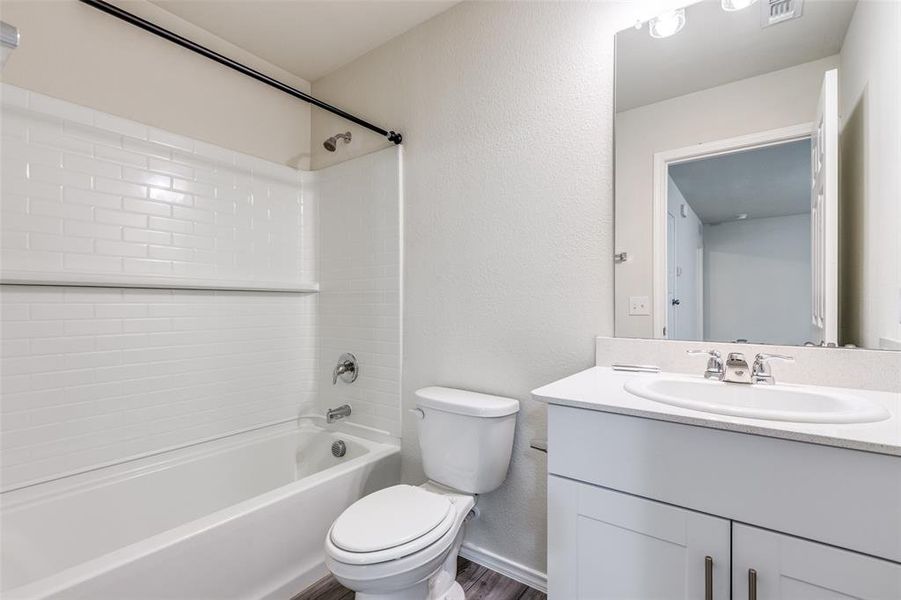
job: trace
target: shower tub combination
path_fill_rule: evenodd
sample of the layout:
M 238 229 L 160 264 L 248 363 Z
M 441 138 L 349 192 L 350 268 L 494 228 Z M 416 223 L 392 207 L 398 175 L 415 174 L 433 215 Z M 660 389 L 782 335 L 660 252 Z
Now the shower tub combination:
M 323 544 L 330 524 L 343 510 L 361 496 L 399 481 L 399 447 L 296 423 L 286 423 L 103 470 L 73 477 L 6 493 L 0 511 L 2 539 L 0 572 L 3 598 L 169 599 L 254 598 L 288 599 L 325 574 Z M 333 455 L 332 445 L 343 440 L 346 451 L 341 457 L 340 444 Z

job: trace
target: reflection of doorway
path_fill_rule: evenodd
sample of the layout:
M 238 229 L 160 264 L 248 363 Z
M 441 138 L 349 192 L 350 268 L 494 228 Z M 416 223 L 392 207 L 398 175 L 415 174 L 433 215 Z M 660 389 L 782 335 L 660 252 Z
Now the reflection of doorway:
M 673 339 L 759 342 L 800 345 L 816 337 L 812 328 L 811 193 L 811 140 L 807 138 L 728 153 L 699 157 L 668 166 L 668 217 L 675 215 L 674 235 L 667 240 L 668 259 L 675 262 L 673 317 L 668 322 L 668 336 Z M 700 281 L 704 293 L 700 299 L 695 296 Z M 700 305 L 702 322 L 695 320 Z M 699 264 L 698 249 L 702 249 Z
M 658 336 L 672 339 L 729 341 L 744 340 L 797 345 L 816 338 L 811 326 L 811 288 L 810 141 L 812 125 L 795 127 L 658 154 L 655 158 L 655 265 L 654 320 Z M 779 186 L 780 176 L 790 162 L 795 173 L 792 185 Z M 783 188 L 792 190 L 791 198 L 784 197 Z
M 809 342 L 825 345 L 837 345 L 839 320 L 838 307 L 838 72 L 835 68 L 824 74 L 815 122 L 657 153 L 654 157 L 653 220 L 653 315 L 654 337 L 732 341 L 742 340 L 780 344 L 799 344 Z M 688 219 L 690 211 L 671 206 L 670 190 L 673 168 L 708 161 L 717 163 L 710 178 L 717 184 L 727 185 L 726 192 L 697 214 L 705 225 L 700 245 L 705 248 L 700 277 L 703 281 L 703 293 L 689 304 L 695 307 L 703 301 L 703 335 L 687 326 L 691 312 L 680 297 L 694 288 L 678 280 L 690 262 L 691 248 L 685 249 L 685 232 L 692 228 L 679 229 L 679 218 Z M 764 214 L 767 203 L 772 206 L 781 190 L 766 187 L 772 178 L 769 170 L 757 171 L 747 182 L 753 188 L 747 211 L 734 204 L 729 206 L 729 193 L 741 196 L 742 189 L 727 189 L 738 177 L 727 168 L 743 155 L 775 153 L 794 144 L 807 144 L 804 155 L 807 162 L 800 179 L 798 201 L 805 206 L 803 214 Z M 718 277 L 714 268 L 724 262 L 711 260 L 714 233 L 730 247 L 718 257 L 728 264 Z M 795 217 L 795 229 L 789 228 L 787 221 L 760 223 L 767 217 Z M 726 215 L 712 216 L 708 211 L 727 206 Z M 706 236 L 707 224 L 724 226 Z M 774 172 L 784 165 L 778 162 L 770 165 Z M 667 229 L 672 229 L 672 243 L 668 242 Z M 795 318 L 786 317 L 792 310 Z

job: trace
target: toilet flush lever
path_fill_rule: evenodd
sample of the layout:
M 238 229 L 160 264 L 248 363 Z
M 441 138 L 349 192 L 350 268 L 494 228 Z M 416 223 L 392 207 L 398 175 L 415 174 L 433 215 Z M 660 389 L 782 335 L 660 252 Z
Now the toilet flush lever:
M 423 410 L 419 408 L 412 408 L 414 409 L 409 409 L 409 412 L 417 417 L 421 420 L 425 418 L 425 414 Z
M 530 447 L 541 452 L 548 453 L 548 443 L 546 439 L 535 439 L 530 442 Z

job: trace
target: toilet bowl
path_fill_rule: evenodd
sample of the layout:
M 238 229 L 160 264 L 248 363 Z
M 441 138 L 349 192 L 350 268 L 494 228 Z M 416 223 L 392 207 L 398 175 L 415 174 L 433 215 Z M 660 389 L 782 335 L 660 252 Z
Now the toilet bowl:
M 475 504 L 474 496 L 457 493 L 430 482 L 418 487 L 399 485 L 373 493 L 356 503 L 334 522 L 326 539 L 326 565 L 341 584 L 355 591 L 357 600 L 463 600 L 463 590 L 455 581 L 457 556 L 462 541 L 464 524 Z
M 493 491 L 504 481 L 509 464 L 518 400 L 441 387 L 429 387 L 416 391 L 419 436 L 424 470 L 430 481 L 420 486 L 396 485 L 367 495 L 346 509 L 332 525 L 325 540 L 326 566 L 343 586 L 356 591 L 356 600 L 464 600 L 463 590 L 455 580 L 457 556 L 463 540 L 464 526 L 475 506 L 477 494 Z

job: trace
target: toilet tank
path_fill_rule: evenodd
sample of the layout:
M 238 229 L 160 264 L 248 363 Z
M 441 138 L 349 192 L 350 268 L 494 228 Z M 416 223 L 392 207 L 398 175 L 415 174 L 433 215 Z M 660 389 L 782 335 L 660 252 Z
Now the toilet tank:
M 417 407 L 421 412 L 418 424 L 419 443 L 425 474 L 432 481 L 465 493 L 476 494 L 487 493 L 499 487 L 506 477 L 512 451 L 516 414 L 519 409 L 519 400 L 451 388 L 432 386 L 415 391 Z

